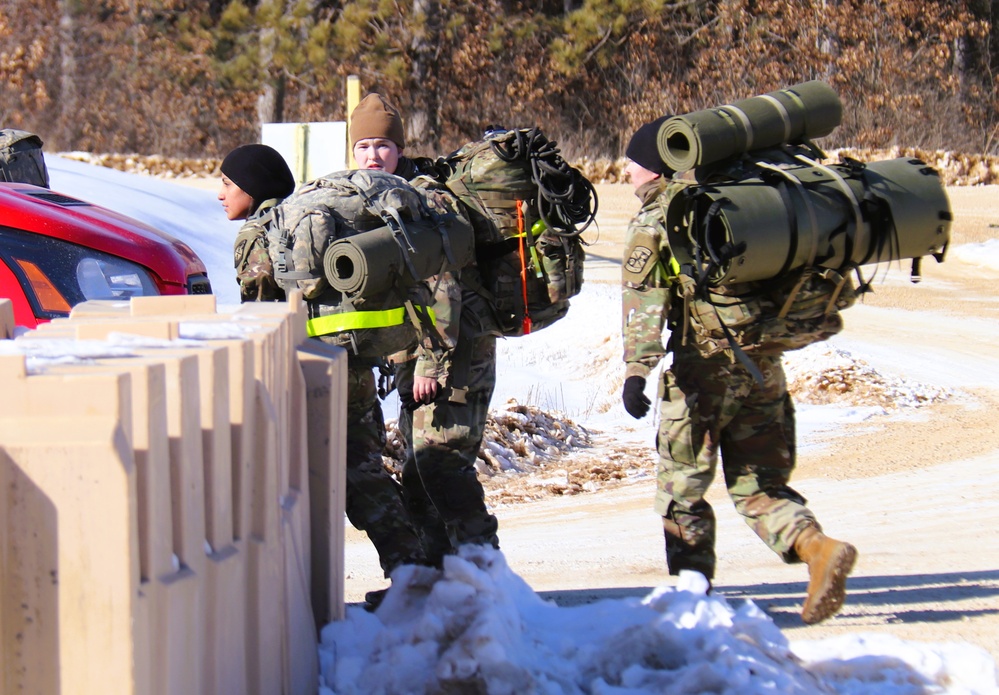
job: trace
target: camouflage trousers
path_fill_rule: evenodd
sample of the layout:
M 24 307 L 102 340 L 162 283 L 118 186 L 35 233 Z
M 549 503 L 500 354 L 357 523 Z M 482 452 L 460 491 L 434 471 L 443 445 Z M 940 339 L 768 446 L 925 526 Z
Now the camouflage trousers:
M 416 530 L 409 518 L 401 486 L 382 464 L 382 454 L 386 441 L 383 413 L 377 396 L 375 378 L 370 363 L 348 363 L 346 474 L 346 514 L 352 525 L 366 532 L 376 549 L 386 577 L 400 564 L 426 564 L 425 556 Z
M 497 518 L 487 510 L 483 488 L 478 479 L 475 464 L 483 438 L 489 405 L 495 385 L 496 369 L 496 337 L 485 335 L 473 339 L 465 404 L 452 403 L 442 398 L 413 412 L 403 410 L 399 419 L 400 432 L 407 443 L 407 457 L 403 465 L 402 480 L 411 517 L 419 529 L 428 561 L 439 566 L 445 555 L 454 552 L 461 544 L 484 544 L 499 547 Z M 397 379 L 402 383 L 412 383 L 415 360 L 397 366 Z
M 659 456 L 656 511 L 663 517 L 667 562 L 671 575 L 685 569 L 697 570 L 710 579 L 714 576 L 716 524 L 714 511 L 704 497 L 713 481 L 720 452 L 725 483 L 734 506 L 754 532 L 786 562 L 799 561 L 792 547 L 802 528 L 817 524 L 803 497 L 788 485 L 795 464 L 794 441 L 794 411 L 780 357 L 761 357 L 754 359 L 765 380 L 761 387 L 740 363 L 732 363 L 724 355 L 707 359 L 691 354 L 679 354 L 660 385 L 660 425 L 656 440 Z

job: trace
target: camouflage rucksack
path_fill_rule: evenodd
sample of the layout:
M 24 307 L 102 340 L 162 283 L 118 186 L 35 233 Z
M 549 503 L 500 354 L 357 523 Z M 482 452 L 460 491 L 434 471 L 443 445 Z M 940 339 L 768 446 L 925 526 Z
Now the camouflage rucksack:
M 378 358 L 415 347 L 422 340 L 434 339 L 431 291 L 424 280 L 444 270 L 461 267 L 471 261 L 474 247 L 471 226 L 456 205 L 415 187 L 402 178 L 381 171 L 359 170 L 334 173 L 304 184 L 274 209 L 267 229 L 268 249 L 277 283 L 285 290 L 300 288 L 309 307 L 308 334 L 347 349 L 360 357 Z
M 843 322 L 839 312 L 855 303 L 857 292 L 851 280 L 830 269 L 807 268 L 796 271 L 770 283 L 751 283 L 718 287 L 702 292 L 698 290 L 694 278 L 681 272 L 679 278 L 687 326 L 683 333 L 706 357 L 732 348 L 758 355 L 773 355 L 797 349 L 828 339 L 842 330 Z
M 764 169 L 776 169 L 793 161 L 793 149 L 771 150 L 717 166 L 711 171 L 698 171 L 699 183 L 683 187 L 673 187 L 660 197 L 660 207 L 673 257 L 672 275 L 677 277 L 682 307 L 675 307 L 671 321 L 685 344 L 692 342 L 705 357 L 729 350 L 741 360 L 745 353 L 757 355 L 776 355 L 825 340 L 839 333 L 843 327 L 841 311 L 853 305 L 859 294 L 868 288 L 865 282 L 855 285 L 848 272 L 860 270 L 850 264 L 836 269 L 810 264 L 792 269 L 782 269 L 770 279 L 744 282 L 718 281 L 720 263 L 739 252 L 722 243 L 724 236 L 714 208 L 698 209 L 700 193 L 724 182 L 750 181 Z M 704 248 L 693 240 L 703 237 L 688 227 L 697 219 L 705 236 L 718 248 Z
M 563 317 L 568 310 L 570 298 L 578 294 L 582 286 L 584 253 L 580 235 L 596 216 L 597 199 L 593 187 L 579 171 L 565 163 L 554 143 L 549 141 L 538 129 L 488 130 L 483 139 L 472 142 L 431 164 L 437 178 L 447 186 L 465 206 L 475 232 L 476 258 L 483 283 L 475 289 L 490 302 L 503 335 L 518 336 L 542 329 Z
M 43 142 L 39 136 L 25 131 L 3 128 L 0 132 L 0 181 L 18 182 L 49 188 L 49 177 L 42 150 Z

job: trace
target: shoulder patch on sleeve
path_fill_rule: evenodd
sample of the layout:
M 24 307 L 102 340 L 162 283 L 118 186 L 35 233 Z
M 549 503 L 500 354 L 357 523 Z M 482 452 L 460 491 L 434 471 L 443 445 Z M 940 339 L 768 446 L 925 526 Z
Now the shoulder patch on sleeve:
M 631 253 L 625 262 L 625 269 L 629 274 L 642 275 L 649 262 L 654 256 L 653 250 L 644 246 L 637 246 L 633 248 Z
M 244 238 L 238 240 L 234 250 L 234 267 L 239 268 L 242 262 L 244 255 L 244 253 L 248 240 Z

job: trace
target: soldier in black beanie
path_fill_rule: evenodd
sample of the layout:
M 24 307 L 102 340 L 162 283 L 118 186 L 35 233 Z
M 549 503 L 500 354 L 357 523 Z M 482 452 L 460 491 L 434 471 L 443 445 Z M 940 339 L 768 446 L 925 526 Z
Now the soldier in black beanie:
M 292 193 L 295 187 L 295 180 L 285 160 L 275 149 L 263 144 L 250 144 L 237 147 L 226 156 L 221 165 L 222 187 L 218 197 L 230 220 L 246 219 L 254 215 L 265 201 L 283 199 Z
M 271 220 L 271 210 L 294 191 L 296 183 L 288 165 L 276 150 L 264 144 L 250 144 L 237 147 L 226 156 L 221 165 L 222 186 L 218 196 L 229 220 L 246 220 L 234 242 L 234 263 L 242 301 L 279 301 L 284 299 L 284 293 L 273 279 L 273 267 L 266 244 L 266 232 Z
M 626 157 L 647 170 L 660 176 L 670 177 L 675 172 L 663 162 L 658 149 L 658 133 L 662 124 L 671 116 L 665 115 L 651 122 L 642 125 L 633 135 L 626 149 Z
M 717 288 L 695 282 L 673 252 L 667 219 L 670 203 L 694 182 L 676 178 L 660 157 L 657 142 L 662 118 L 638 129 L 627 147 L 629 177 L 643 205 L 628 226 L 622 265 L 622 336 L 625 377 L 622 398 L 625 411 L 640 420 L 654 407 L 657 411 L 657 491 L 653 508 L 662 518 L 667 570 L 674 576 L 688 571 L 702 574 L 709 592 L 716 568 L 716 516 L 706 494 L 720 467 L 734 507 L 767 546 L 786 563 L 805 562 L 810 579 L 800 617 L 806 625 L 824 621 L 839 612 L 846 598 L 846 581 L 858 557 L 856 546 L 826 536 L 806 500 L 789 485 L 795 466 L 795 413 L 782 363 L 782 350 L 755 352 L 736 357 L 733 347 L 764 334 L 763 325 L 773 320 L 784 301 L 772 282 L 746 282 Z M 656 372 L 655 402 L 645 394 L 646 379 Z M 668 353 L 673 361 L 655 372 Z M 724 332 L 725 341 L 716 340 L 711 331 Z M 803 277 L 790 296 L 796 296 L 804 282 Z M 727 323 L 739 322 L 730 332 Z

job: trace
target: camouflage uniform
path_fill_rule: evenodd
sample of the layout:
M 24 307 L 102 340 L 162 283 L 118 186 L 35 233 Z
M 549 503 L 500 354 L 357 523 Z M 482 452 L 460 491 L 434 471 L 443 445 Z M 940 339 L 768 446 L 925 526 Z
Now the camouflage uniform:
M 382 453 L 386 440 L 383 414 L 377 395 L 372 361 L 359 358 L 348 352 L 347 374 L 346 513 L 352 525 L 366 532 L 376 549 L 386 578 L 400 564 L 425 564 L 425 556 L 418 536 L 404 504 L 401 486 L 382 465 Z M 274 280 L 272 263 L 268 250 L 266 231 L 271 208 L 280 201 L 267 201 L 243 226 L 234 245 L 237 280 L 240 284 L 242 301 L 284 301 L 285 293 Z
M 404 564 L 426 564 L 426 558 L 416 530 L 404 502 L 401 487 L 382 464 L 382 455 L 386 442 L 386 433 L 382 409 L 377 396 L 373 363 L 348 356 L 348 367 L 346 470 L 346 514 L 352 525 L 366 533 L 378 552 L 380 564 L 387 578 L 397 566 Z
M 284 301 L 285 293 L 274 280 L 273 266 L 268 250 L 266 231 L 272 215 L 272 210 L 280 201 L 274 198 L 263 202 L 242 226 L 234 244 L 234 263 L 236 270 L 236 280 L 240 287 L 241 302 L 258 301 Z
M 787 485 L 794 467 L 794 410 L 779 355 L 751 357 L 764 379 L 761 385 L 728 350 L 706 357 L 693 345 L 691 333 L 684 345 L 685 307 L 664 230 L 664 204 L 685 184 L 655 180 L 637 190 L 644 204 L 629 226 L 623 269 L 623 329 L 626 376 L 646 377 L 664 356 L 663 328 L 670 330 L 669 348 L 674 359 L 659 385 L 660 424 L 656 442 L 659 455 L 656 510 L 663 518 L 667 563 L 671 575 L 692 568 L 713 579 L 715 564 L 715 516 L 705 496 L 715 474 L 720 451 L 725 484 L 736 509 L 766 544 L 786 562 L 798 561 L 793 545 L 802 529 L 817 525 L 802 496 Z
M 478 479 L 475 465 L 483 439 L 489 406 L 496 381 L 496 338 L 500 334 L 490 306 L 482 296 L 471 288 L 482 286 L 474 263 L 457 274 L 446 272 L 427 281 L 435 290 L 433 307 L 437 326 L 448 352 L 442 359 L 422 348 L 407 354 L 396 366 L 396 381 L 404 389 L 412 389 L 415 376 L 432 377 L 439 382 L 439 397 L 432 403 L 411 411 L 401 408 L 399 420 L 400 433 L 407 445 L 407 457 L 403 465 L 402 481 L 411 518 L 419 530 L 427 560 L 436 566 L 461 544 L 484 544 L 498 547 L 498 522 L 486 507 L 483 487 Z M 396 173 L 410 180 L 419 175 L 418 164 L 401 157 Z
M 422 352 L 415 358 L 397 365 L 397 382 L 411 389 L 415 375 L 436 378 L 443 392 L 437 400 L 412 412 L 402 409 L 399 420 L 400 432 L 407 443 L 407 457 L 403 467 L 402 480 L 412 518 L 421 532 L 428 561 L 438 564 L 461 544 L 483 544 L 498 547 L 498 520 L 487 509 L 475 466 L 482 440 L 496 378 L 496 325 L 486 300 L 450 273 L 444 273 L 437 287 L 434 308 L 438 326 L 452 350 L 444 360 L 435 360 Z M 462 270 L 462 277 L 475 276 L 478 270 L 473 266 Z

